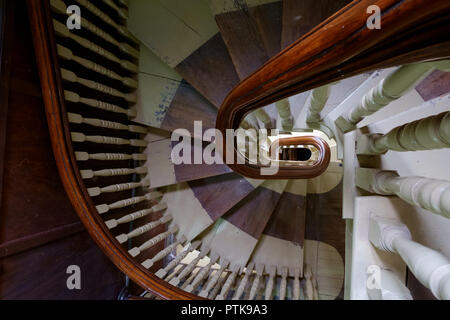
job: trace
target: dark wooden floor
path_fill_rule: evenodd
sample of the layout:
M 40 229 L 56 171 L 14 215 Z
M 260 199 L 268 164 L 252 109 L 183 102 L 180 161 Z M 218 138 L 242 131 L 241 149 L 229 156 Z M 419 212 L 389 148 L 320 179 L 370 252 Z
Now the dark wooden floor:
M 26 8 L 23 1 L 2 1 L 2 6 L 7 3 L 5 42 L 2 53 L 0 104 L 0 236 L 0 299 L 116 299 L 125 282 L 125 278 L 100 250 L 85 231 L 71 205 L 59 179 L 50 143 L 44 108 L 33 53 L 32 43 Z M 70 265 L 78 265 L 81 269 L 81 290 L 69 290 L 65 284 L 69 275 L 65 272 Z

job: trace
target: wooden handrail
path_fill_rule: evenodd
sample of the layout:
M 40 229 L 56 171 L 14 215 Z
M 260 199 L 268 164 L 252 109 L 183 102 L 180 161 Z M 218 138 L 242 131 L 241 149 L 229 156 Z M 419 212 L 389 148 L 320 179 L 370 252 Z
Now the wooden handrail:
M 329 18 L 274 57 L 232 90 L 220 108 L 216 122 L 216 127 L 225 138 L 227 129 L 237 129 L 242 121 L 249 112 L 293 95 L 325 85 L 341 79 L 377 69 L 427 60 L 449 58 L 450 51 L 450 2 L 446 0 L 435 0 L 431 5 L 429 0 L 355 0 Z M 261 175 L 261 166 L 248 163 L 239 165 L 235 160 L 229 167 L 236 172 L 247 177 L 261 179 L 300 178 L 309 174 L 298 167 L 298 172 L 286 166 L 280 166 L 277 175 Z M 368 29 L 366 23 L 370 15 L 365 12 L 370 5 L 377 5 L 381 11 L 381 29 Z M 237 159 L 238 153 L 235 140 L 234 145 L 227 145 L 224 138 L 222 154 L 225 159 Z
M 217 121 L 217 128 L 222 131 L 224 138 L 226 128 L 238 128 L 240 121 L 250 111 L 300 92 L 333 82 L 345 76 L 351 76 L 369 70 L 430 59 L 450 56 L 450 27 L 448 23 L 450 12 L 450 3 L 446 0 L 435 0 L 431 6 L 428 0 L 356 0 L 314 29 L 288 48 L 276 56 L 232 91 L 220 109 Z M 27 0 L 30 21 L 50 136 L 55 159 L 63 185 L 73 206 L 90 235 L 101 249 L 118 268 L 144 289 L 165 299 L 199 299 L 201 298 L 173 286 L 148 271 L 127 253 L 110 232 L 99 215 L 84 185 L 75 157 L 70 135 L 61 76 L 58 61 L 50 8 L 48 1 L 34 0 Z M 382 13 L 382 30 L 368 30 L 365 26 L 367 15 L 364 11 L 372 4 L 380 5 Z M 251 167 L 247 165 L 229 165 L 233 170 L 247 176 L 261 178 L 258 166 Z M 291 170 L 282 167 L 277 175 L 264 177 L 266 179 L 273 179 L 307 176 L 306 172 L 296 176 Z M 235 146 L 226 146 L 224 141 L 225 150 L 231 149 L 235 155 Z
M 169 284 L 144 268 L 125 251 L 107 228 L 97 211 L 85 187 L 74 156 L 68 122 L 61 76 L 58 62 L 49 2 L 38 0 L 27 0 L 31 28 L 33 36 L 34 45 L 46 114 L 53 151 L 60 177 L 66 192 L 72 204 L 88 232 L 101 249 L 117 267 L 141 287 L 165 299 L 175 300 L 188 299 L 203 299 L 195 295 L 186 292 Z
M 319 153 L 317 161 L 310 165 L 295 165 L 296 161 L 293 161 L 293 165 L 287 165 L 286 168 L 290 174 L 288 177 L 282 176 L 280 177 L 284 179 L 288 179 L 299 175 L 303 178 L 312 178 L 316 177 L 325 172 L 327 168 L 330 161 L 331 155 L 331 151 L 329 146 L 327 142 L 321 138 L 314 136 L 299 136 L 293 137 L 281 138 L 273 142 L 270 146 L 269 150 L 269 154 L 272 154 L 272 149 L 276 146 L 303 145 L 312 145 L 317 149 Z

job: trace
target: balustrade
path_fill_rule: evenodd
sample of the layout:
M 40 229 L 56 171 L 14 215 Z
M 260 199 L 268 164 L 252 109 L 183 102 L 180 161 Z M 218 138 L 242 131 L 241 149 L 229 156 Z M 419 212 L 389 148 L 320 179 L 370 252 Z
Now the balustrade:
M 369 240 L 378 249 L 400 255 L 417 280 L 430 290 L 437 299 L 450 300 L 450 260 L 445 256 L 439 252 L 431 249 L 411 240 L 411 235 L 407 226 L 396 220 L 373 215 L 370 217 L 369 232 Z

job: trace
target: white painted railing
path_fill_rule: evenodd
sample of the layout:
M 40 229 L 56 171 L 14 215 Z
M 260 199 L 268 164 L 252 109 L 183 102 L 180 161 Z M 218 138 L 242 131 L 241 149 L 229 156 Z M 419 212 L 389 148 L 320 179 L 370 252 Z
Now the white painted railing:
M 356 176 L 356 185 L 361 188 L 370 192 L 385 195 L 396 195 L 407 202 L 414 205 L 418 206 L 447 218 L 450 218 L 450 182 L 442 180 L 430 179 L 422 177 L 401 177 L 395 172 L 364 168 L 358 168 Z
M 289 99 L 284 99 L 277 102 L 276 103 L 276 107 L 279 115 L 281 119 L 281 125 L 283 130 L 287 131 L 291 131 L 293 128 L 293 118 L 289 101 Z
M 360 136 L 357 140 L 357 146 L 356 150 L 357 154 L 370 155 L 381 154 L 390 150 L 403 152 L 404 151 L 430 150 L 450 147 L 450 112 L 444 112 L 444 113 L 412 122 L 395 128 L 385 135 L 376 134 Z
M 411 240 L 411 235 L 408 227 L 397 220 L 381 217 L 371 216 L 369 228 L 369 240 L 378 249 L 400 255 L 416 278 L 426 287 L 430 289 L 434 296 L 439 299 L 446 300 L 450 300 L 450 260 L 439 252 L 431 249 Z
M 372 300 L 413 300 L 413 299 L 409 290 L 406 286 L 391 270 L 383 269 L 378 266 L 372 266 L 377 268 L 379 270 L 374 270 L 377 276 L 373 278 L 375 283 L 371 283 L 371 286 L 367 288 L 368 297 Z M 368 276 L 373 277 L 373 275 L 371 274 Z
M 331 90 L 332 83 L 312 90 L 307 100 L 305 107 L 307 111 L 307 115 L 306 122 L 309 123 L 317 123 L 321 120 L 320 113 L 325 106 L 328 100 Z
M 386 106 L 393 101 L 400 98 L 411 90 L 421 81 L 433 71 L 436 69 L 445 70 L 450 70 L 450 60 L 444 60 L 436 62 L 428 62 L 406 65 L 401 67 L 382 80 L 379 84 L 363 97 L 362 101 L 358 105 L 351 109 L 348 113 L 341 116 L 336 120 L 336 126 L 343 132 L 347 132 L 356 129 L 356 124 L 361 121 L 364 117 L 374 113 Z

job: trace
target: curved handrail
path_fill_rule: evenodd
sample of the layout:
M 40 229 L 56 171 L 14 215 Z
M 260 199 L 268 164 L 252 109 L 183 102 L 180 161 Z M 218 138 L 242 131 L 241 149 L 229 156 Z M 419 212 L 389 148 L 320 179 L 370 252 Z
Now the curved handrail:
M 244 115 L 254 109 L 291 95 L 334 81 L 344 76 L 350 76 L 367 70 L 450 55 L 449 27 L 448 22 L 450 5 L 447 0 L 435 0 L 432 6 L 425 0 L 380 0 L 376 1 L 360 0 L 353 2 L 320 25 L 271 60 L 232 91 L 225 101 L 219 113 L 216 127 L 224 133 L 227 128 L 237 128 Z M 160 279 L 144 268 L 125 251 L 105 226 L 89 196 L 79 172 L 72 147 L 58 62 L 48 1 L 27 0 L 29 14 L 50 136 L 55 159 L 63 185 L 74 208 L 91 236 L 102 250 L 118 268 L 143 288 L 165 299 L 202 299 L 175 287 Z M 382 22 L 387 31 L 367 30 L 364 26 L 366 17 L 365 10 L 369 4 L 378 4 L 382 10 Z M 249 169 L 246 165 L 230 165 L 235 171 L 248 176 L 261 177 L 257 167 Z M 293 173 L 282 167 L 278 174 L 267 178 L 278 179 L 284 173 L 289 178 Z M 424 23 L 417 27 L 415 23 Z M 224 144 L 225 149 L 231 147 Z M 234 153 L 235 146 L 231 146 Z
M 329 146 L 327 142 L 321 138 L 314 136 L 299 136 L 295 137 L 282 138 L 275 140 L 270 146 L 269 150 L 269 154 L 272 154 L 274 146 L 275 147 L 293 145 L 311 145 L 315 147 L 319 152 L 318 159 L 311 165 L 303 165 L 299 166 L 291 165 L 285 167 L 292 172 L 290 176 L 291 178 L 300 172 L 301 178 L 313 178 L 318 176 L 325 172 L 327 168 L 330 161 L 331 155 L 331 151 Z M 285 178 L 282 176 L 283 180 Z
M 296 94 L 351 76 L 367 71 L 426 60 L 450 57 L 450 2 L 446 0 L 434 0 L 431 6 L 429 0 L 355 0 L 329 18 L 274 57 L 232 90 L 220 108 L 216 122 L 216 127 L 225 138 L 227 129 L 237 129 L 246 115 L 251 111 Z M 237 173 L 251 178 L 262 179 L 298 178 L 307 177 L 308 173 L 300 168 L 296 171 L 282 165 L 275 175 L 261 175 L 261 166 L 248 163 L 242 165 L 234 161 L 227 165 Z M 368 29 L 366 24 L 369 16 L 366 12 L 369 5 L 377 5 L 381 12 L 381 29 Z M 237 159 L 239 153 L 236 147 L 236 140 L 231 146 L 223 139 L 222 156 L 226 159 Z
M 48 1 L 34 0 L 27 0 L 28 10 L 33 37 L 34 45 L 46 114 L 53 151 L 60 177 L 66 192 L 73 206 L 90 235 L 101 249 L 117 267 L 141 287 L 165 299 L 175 300 L 188 299 L 203 299 L 171 285 L 153 274 L 143 267 L 125 251 L 106 227 L 98 213 L 84 185 L 75 159 L 71 141 L 60 72 L 57 56 L 53 28 L 51 21 L 50 10 Z

